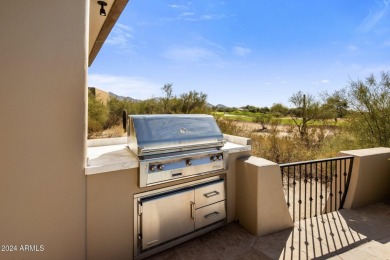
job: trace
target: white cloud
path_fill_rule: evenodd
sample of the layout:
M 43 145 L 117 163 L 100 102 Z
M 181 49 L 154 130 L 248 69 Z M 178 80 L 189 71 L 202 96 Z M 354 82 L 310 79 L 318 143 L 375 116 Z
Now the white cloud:
M 197 62 L 207 60 L 211 60 L 215 58 L 219 55 L 212 50 L 204 47 L 175 47 L 170 49 L 163 53 L 163 57 L 167 58 L 168 59 L 176 61 L 193 62 Z
M 193 12 L 184 12 L 179 15 L 181 17 L 187 17 L 195 15 L 195 13 Z
M 126 25 L 119 23 L 115 25 L 110 34 L 105 42 L 106 44 L 120 47 L 122 50 L 126 50 L 130 51 L 131 47 L 130 40 L 133 39 L 132 30 L 132 28 Z
M 330 80 L 324 79 L 323 80 L 319 80 L 319 81 L 312 82 L 312 84 L 317 85 L 329 84 L 330 82 Z
M 219 17 L 218 15 L 210 14 L 204 14 L 206 15 L 202 15 L 198 18 L 201 20 L 209 20 L 214 19 Z
M 174 9 L 182 7 L 181 6 L 174 4 L 168 6 L 172 8 Z
M 359 47 L 351 44 L 347 46 L 347 50 L 348 50 L 352 52 L 354 52 L 359 50 Z
M 379 73 L 383 71 L 388 72 L 386 71 L 390 71 L 390 65 L 386 64 L 377 64 L 373 66 L 364 67 L 360 68 L 362 72 L 360 73 L 367 76 L 373 73 Z
M 368 14 L 359 26 L 357 31 L 366 32 L 367 32 L 371 30 L 380 20 L 388 15 L 390 8 L 390 1 L 388 0 L 384 0 L 375 8 L 370 10 L 369 14 Z
M 251 53 L 251 50 L 247 48 L 240 46 L 235 46 L 233 49 L 233 53 L 238 56 L 245 56 Z
M 180 4 L 172 4 L 167 6 L 171 7 L 169 8 L 176 9 L 186 9 L 190 8 L 186 5 Z M 191 3 L 188 3 L 188 5 L 191 5 Z
M 188 2 L 184 4 L 172 4 L 168 5 L 174 12 L 178 12 L 176 16 L 167 17 L 162 19 L 163 22 L 181 21 L 181 20 L 193 22 L 203 21 L 210 20 L 216 20 L 223 19 L 234 15 L 226 15 L 223 11 L 224 2 L 220 1 L 222 2 L 212 3 L 214 4 L 208 4 L 207 7 L 201 8 L 191 2 Z
M 111 92 L 118 95 L 131 97 L 137 99 L 146 99 L 161 94 L 161 89 L 162 85 L 156 83 L 144 78 L 138 77 L 132 77 L 120 76 L 105 74 L 90 74 L 88 77 L 88 86 L 98 88 L 108 92 Z
M 223 14 L 206 14 L 198 15 L 197 13 L 193 12 L 185 12 L 178 14 L 176 17 L 172 18 L 166 18 L 162 20 L 165 21 L 169 21 L 167 22 L 174 21 L 178 21 L 182 20 L 192 22 L 204 21 L 209 20 L 217 20 L 226 18 L 227 16 Z
M 117 28 L 125 31 L 130 31 L 132 30 L 131 27 L 128 26 L 124 24 L 118 23 L 114 26 Z

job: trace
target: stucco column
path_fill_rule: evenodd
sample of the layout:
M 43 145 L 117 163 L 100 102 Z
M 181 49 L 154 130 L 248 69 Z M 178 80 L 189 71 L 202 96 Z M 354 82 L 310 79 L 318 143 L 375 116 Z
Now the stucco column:
M 342 151 L 337 155 L 341 156 L 354 155 L 353 167 L 348 191 L 345 203 L 344 204 L 344 208 L 351 209 L 362 207 L 382 200 L 387 197 L 390 197 L 390 148 L 379 147 L 377 148 L 365 149 L 346 151 Z
M 281 173 L 279 165 L 273 162 L 257 157 L 251 156 L 237 160 L 236 169 L 237 182 L 236 205 L 236 215 L 240 224 L 251 233 L 255 235 L 264 235 L 282 230 L 288 228 L 293 227 L 293 222 L 287 207 L 283 191 Z

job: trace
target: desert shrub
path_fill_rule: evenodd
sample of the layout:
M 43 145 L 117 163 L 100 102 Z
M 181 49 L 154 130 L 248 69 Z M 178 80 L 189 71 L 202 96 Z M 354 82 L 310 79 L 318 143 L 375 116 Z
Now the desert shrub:
M 337 130 L 332 129 L 332 134 L 326 134 L 327 128 L 312 128 L 309 133 L 308 140 L 302 141 L 298 133 L 290 133 L 282 135 L 274 128 L 272 128 L 267 135 L 253 133 L 251 134 L 252 144 L 252 155 L 264 158 L 277 163 L 285 163 L 321 159 L 335 157 L 341 151 L 359 149 L 363 148 L 356 137 L 347 131 Z
M 101 131 L 103 130 L 103 126 L 102 123 L 94 119 L 89 117 L 88 120 L 88 133 L 91 133 Z
M 121 136 L 123 136 L 125 131 L 124 131 L 123 127 L 119 125 L 116 125 L 109 128 L 104 131 L 103 132 L 103 136 L 107 138 L 123 137 Z
M 312 152 L 312 150 L 305 147 L 306 144 L 300 139 L 298 135 L 293 135 L 281 136 L 276 128 L 272 128 L 267 135 L 251 134 L 252 144 L 252 154 L 259 157 L 278 163 L 283 163 L 299 161 L 311 159 L 315 157 Z
M 110 128 L 122 124 L 123 111 L 125 110 L 128 114 L 135 114 L 138 112 L 139 102 L 127 99 L 118 99 L 114 97 L 110 97 L 110 99 L 108 102 L 109 115 L 107 123 L 107 127 Z
M 216 121 L 222 133 L 227 134 L 239 136 L 246 136 L 244 129 L 235 121 L 228 119 L 226 119 L 220 116 L 215 116 Z
M 271 123 L 272 118 L 271 115 L 267 114 L 258 114 L 254 116 L 253 122 L 258 123 L 262 126 L 262 131 L 266 130 L 267 129 L 267 125 Z
M 329 158 L 337 156 L 338 152 L 343 151 L 350 150 L 359 149 L 363 148 L 359 143 L 355 136 L 349 132 L 347 131 L 339 131 L 339 132 L 331 136 L 329 136 L 325 139 L 320 148 L 319 158 Z
M 348 100 L 353 111 L 350 116 L 350 126 L 349 130 L 354 134 L 362 146 L 390 146 L 390 76 L 389 72 L 382 72 L 379 82 L 372 74 L 363 81 L 359 80 L 350 82 L 348 89 Z

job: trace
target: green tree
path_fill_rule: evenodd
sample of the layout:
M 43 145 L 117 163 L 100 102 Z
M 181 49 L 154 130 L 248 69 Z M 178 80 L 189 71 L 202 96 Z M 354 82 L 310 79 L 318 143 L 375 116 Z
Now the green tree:
M 161 100 L 157 98 L 151 98 L 140 102 L 138 108 L 138 112 L 141 114 L 155 114 L 162 113 L 162 109 Z
M 172 113 L 171 108 L 172 110 L 171 105 L 173 88 L 173 84 L 169 83 L 167 84 L 165 84 L 162 88 L 162 90 L 165 95 L 165 97 L 161 98 L 162 104 L 162 113 Z
M 267 107 L 261 107 L 260 109 L 259 107 L 259 112 L 262 113 L 269 113 L 270 111 L 271 110 Z
M 343 93 L 346 92 L 343 90 L 339 90 L 341 91 L 336 91 L 329 95 L 326 91 L 323 95 L 324 103 L 321 107 L 321 110 L 322 118 L 326 119 L 331 118 L 337 121 L 338 118 L 343 118 L 347 115 L 348 109 L 348 103 L 347 99 Z
M 314 96 L 309 94 L 305 94 L 300 91 L 291 96 L 289 100 L 295 107 L 295 108 L 291 110 L 291 117 L 298 129 L 301 139 L 307 141 L 308 133 L 308 123 L 316 120 L 319 119 L 320 114 L 319 103 L 315 101 Z
M 126 98 L 126 99 L 121 100 L 112 96 L 111 96 L 109 102 L 108 100 L 109 115 L 107 124 L 109 128 L 110 127 L 117 125 L 121 125 L 122 123 L 122 114 L 124 110 L 129 114 L 137 114 L 138 112 L 138 107 L 137 102 L 130 100 Z
M 389 72 L 381 72 L 379 81 L 375 79 L 374 75 L 372 74 L 363 81 L 359 80 L 350 82 L 348 89 L 348 100 L 351 107 L 354 112 L 351 116 L 351 130 L 358 138 L 362 144 L 369 146 L 385 146 L 390 147 L 390 77 Z
M 280 103 L 276 103 L 272 105 L 270 109 L 270 112 L 276 116 L 286 116 L 288 113 L 289 109 L 287 107 Z
M 181 106 L 180 111 L 180 112 L 185 114 L 206 112 L 207 110 L 207 94 L 200 92 L 194 91 L 190 91 L 190 92 L 180 95 L 180 99 L 179 102 Z
M 261 108 L 255 106 L 249 105 L 246 106 L 242 108 L 250 112 L 255 113 L 261 112 Z

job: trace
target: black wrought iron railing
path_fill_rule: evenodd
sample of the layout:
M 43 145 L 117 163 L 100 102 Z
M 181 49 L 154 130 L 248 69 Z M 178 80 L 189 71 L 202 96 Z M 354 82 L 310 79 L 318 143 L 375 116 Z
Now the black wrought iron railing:
M 347 156 L 345 157 L 340 157 L 302 162 L 290 163 L 280 165 L 284 190 L 288 208 L 294 221 L 314 217 L 343 208 L 349 185 L 353 163 L 353 156 Z

